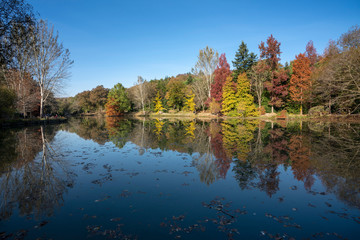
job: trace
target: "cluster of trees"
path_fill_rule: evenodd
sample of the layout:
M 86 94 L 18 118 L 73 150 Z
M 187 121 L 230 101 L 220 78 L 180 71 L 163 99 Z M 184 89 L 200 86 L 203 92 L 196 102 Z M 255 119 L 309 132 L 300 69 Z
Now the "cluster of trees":
M 146 81 L 141 76 L 132 88 L 126 89 L 122 87 L 121 103 L 128 106 L 121 111 L 126 112 L 132 110 L 168 111 L 173 110 L 181 111 L 208 110 L 215 114 L 222 113 L 222 115 L 247 117 L 285 109 L 289 112 L 302 114 L 314 106 L 320 106 L 329 113 L 358 113 L 360 109 L 360 67 L 358 63 L 360 59 L 360 30 L 358 26 L 354 26 L 337 41 L 330 41 L 328 46 L 322 55 L 318 54 L 311 40 L 307 43 L 305 51 L 296 55 L 294 60 L 284 65 L 280 63 L 281 57 L 280 42 L 271 35 L 266 41 L 259 44 L 260 57 L 250 51 L 245 43 L 241 43 L 233 61 L 234 70 L 231 70 L 224 53 L 220 55 L 214 49 L 207 47 L 199 52 L 198 61 L 190 74 L 181 74 L 175 77 L 167 77 L 163 79 Z M 109 98 L 109 107 L 117 105 Z M 116 114 L 112 109 L 109 113 Z
M 58 33 L 54 32 L 53 26 L 42 20 L 37 20 L 33 11 L 32 6 L 25 2 L 25 0 L 3 0 L 0 4 L 0 97 L 1 106 L 0 111 L 0 116 L 10 116 L 14 113 L 20 113 L 25 117 L 30 114 L 43 116 L 46 108 L 54 100 L 54 96 L 60 88 L 63 80 L 69 77 L 69 69 L 74 62 L 70 59 L 70 52 L 62 46 L 58 39 Z
M 57 98 L 56 105 L 52 110 L 58 113 L 58 114 L 66 116 L 67 115 L 71 115 L 83 113 L 101 113 L 105 111 L 105 103 L 106 105 L 108 95 L 110 90 L 108 88 L 104 88 L 101 84 L 91 90 L 78 93 L 75 97 L 61 98 Z

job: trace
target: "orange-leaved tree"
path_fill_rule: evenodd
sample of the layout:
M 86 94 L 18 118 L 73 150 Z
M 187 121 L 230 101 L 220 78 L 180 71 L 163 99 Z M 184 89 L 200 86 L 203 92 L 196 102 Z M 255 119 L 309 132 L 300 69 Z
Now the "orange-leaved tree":
M 122 85 L 122 84 L 118 83 L 111 89 L 108 95 L 106 106 L 106 112 L 107 116 L 112 116 L 121 115 L 125 112 L 126 112 L 130 111 L 131 107 L 131 105 L 130 101 L 127 96 L 125 89 Z
M 302 115 L 303 111 L 302 110 L 303 104 L 304 102 L 309 100 L 309 98 L 308 97 L 311 85 L 310 74 L 311 76 L 311 64 L 310 59 L 305 56 L 305 54 L 300 53 L 302 54 L 297 55 L 296 58 L 293 63 L 293 73 L 290 80 L 290 89 L 289 87 L 290 95 L 291 99 L 295 102 L 299 103 L 300 105 L 300 114 Z

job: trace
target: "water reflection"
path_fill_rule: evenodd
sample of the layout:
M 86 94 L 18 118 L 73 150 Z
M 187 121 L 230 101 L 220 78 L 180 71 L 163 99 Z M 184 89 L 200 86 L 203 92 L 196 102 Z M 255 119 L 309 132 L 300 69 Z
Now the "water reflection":
M 359 192 L 360 180 L 360 124 L 337 124 L 286 122 L 275 123 L 255 121 L 243 121 L 232 119 L 221 121 L 180 120 L 158 119 L 139 119 L 135 120 L 116 118 L 75 118 L 63 125 L 0 131 L 1 210 L 1 220 L 10 217 L 14 209 L 19 209 L 21 215 L 51 215 L 57 207 L 61 206 L 64 200 L 63 195 L 74 183 L 74 177 L 68 164 L 61 155 L 59 143 L 56 148 L 51 144 L 58 129 L 73 132 L 84 139 L 90 139 L 101 145 L 111 142 L 120 150 L 129 142 L 137 145 L 140 156 L 152 149 L 189 154 L 192 159 L 192 166 L 196 168 L 200 179 L 205 184 L 210 185 L 219 179 L 226 179 L 230 176 L 235 178 L 241 190 L 248 189 L 256 189 L 265 193 L 270 198 L 280 191 L 281 175 L 282 168 L 292 173 L 295 180 L 302 183 L 309 194 L 316 194 L 313 188 L 316 181 L 321 181 L 328 193 L 333 193 L 342 201 L 352 206 L 360 207 L 360 196 Z
M 2 131 L 0 138 L 1 148 L 2 153 L 0 157 L 1 166 L 0 170 L 1 174 L 0 178 L 1 196 L 0 219 L 6 219 L 10 217 L 15 209 L 18 209 L 20 215 L 28 215 L 32 214 L 36 217 L 52 215 L 55 209 L 63 204 L 63 195 L 66 191 L 66 188 L 73 186 L 73 176 L 62 160 L 57 150 L 51 143 L 56 132 L 55 127 L 51 126 L 45 128 L 42 126 L 35 128 L 26 128 L 18 130 L 12 130 Z

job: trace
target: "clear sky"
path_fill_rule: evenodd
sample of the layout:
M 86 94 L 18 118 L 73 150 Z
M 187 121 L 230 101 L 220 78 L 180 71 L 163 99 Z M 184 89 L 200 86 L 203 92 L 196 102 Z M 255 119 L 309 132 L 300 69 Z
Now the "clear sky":
M 259 55 L 258 45 L 272 34 L 281 44 L 281 62 L 292 61 L 298 53 L 303 52 L 308 41 L 312 39 L 318 52 L 322 53 L 330 39 L 336 40 L 352 26 L 360 23 L 360 0 L 324 1 L 320 0 L 304 1 L 250 1 L 226 1 L 166 0 L 158 1 L 142 0 L 28 0 L 40 17 L 52 23 L 57 31 L 64 46 L 70 50 L 72 58 L 75 62 L 71 70 L 72 76 L 67 81 L 63 96 L 73 96 L 82 91 L 89 90 L 99 85 L 109 88 L 119 82 L 126 87 L 132 87 L 139 75 L 148 80 L 190 72 L 197 60 L 198 51 L 208 45 L 221 53 L 225 53 L 230 65 L 242 39 L 248 46 L 249 50 Z

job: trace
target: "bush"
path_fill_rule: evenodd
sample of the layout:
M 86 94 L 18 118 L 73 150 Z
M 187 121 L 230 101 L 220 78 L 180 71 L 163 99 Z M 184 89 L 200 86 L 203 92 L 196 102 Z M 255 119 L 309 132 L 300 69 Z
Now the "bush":
M 288 114 L 286 110 L 282 110 L 279 114 L 278 112 L 277 118 L 280 119 L 286 119 L 288 116 Z
M 12 115 L 15 111 L 15 103 L 16 97 L 15 93 L 11 90 L 5 87 L 0 87 L 0 117 L 3 117 Z
M 265 115 L 266 114 L 266 110 L 264 106 L 261 106 L 259 109 L 260 115 Z
M 326 112 L 324 106 L 318 106 L 310 108 L 308 115 L 309 113 L 309 116 L 321 116 L 326 115 Z
M 210 102 L 210 112 L 215 115 L 218 115 L 220 113 L 221 109 L 220 103 L 216 102 L 214 99 Z

